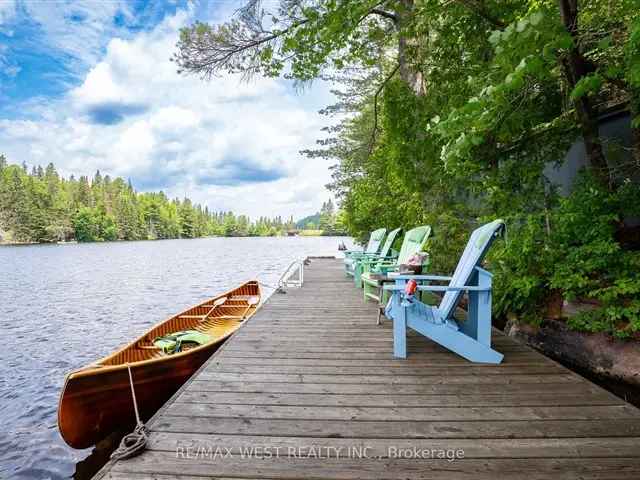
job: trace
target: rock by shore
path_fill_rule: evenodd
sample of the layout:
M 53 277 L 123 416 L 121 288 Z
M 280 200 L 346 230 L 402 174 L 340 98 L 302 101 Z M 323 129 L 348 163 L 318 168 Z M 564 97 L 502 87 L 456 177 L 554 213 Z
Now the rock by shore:
M 588 377 L 631 403 L 640 406 L 640 346 L 639 342 L 616 339 L 603 333 L 587 333 L 570 330 L 564 322 L 557 320 L 546 320 L 538 327 L 510 320 L 505 326 L 504 330 L 506 334 L 524 343 L 528 344 L 550 357 Z

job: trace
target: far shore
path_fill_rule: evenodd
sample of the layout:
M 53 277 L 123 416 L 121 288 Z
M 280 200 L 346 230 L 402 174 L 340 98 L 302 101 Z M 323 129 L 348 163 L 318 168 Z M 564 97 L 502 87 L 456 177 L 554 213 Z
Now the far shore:
M 318 237 L 322 236 L 347 238 L 349 236 L 345 234 L 335 233 L 329 233 L 325 234 L 323 230 L 300 230 L 297 234 L 293 235 L 282 234 L 280 235 L 268 235 L 264 236 L 256 235 L 238 235 L 234 236 L 218 235 L 211 235 L 199 237 L 160 238 L 154 239 L 122 240 L 123 239 L 111 240 L 101 240 L 89 242 L 79 242 L 74 240 L 43 242 L 25 242 L 0 239 L 0 246 L 19 246 L 42 245 L 63 245 L 85 243 L 83 244 L 96 243 L 136 242 L 145 241 L 178 240 L 176 239 L 186 240 L 208 238 L 264 238 L 287 237 L 299 236 L 302 237 Z

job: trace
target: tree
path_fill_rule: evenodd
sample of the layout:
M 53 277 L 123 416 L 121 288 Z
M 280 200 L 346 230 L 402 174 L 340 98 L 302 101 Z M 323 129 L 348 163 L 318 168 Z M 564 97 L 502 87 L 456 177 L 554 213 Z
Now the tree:
M 185 198 L 180 205 L 178 212 L 180 224 L 180 236 L 184 238 L 193 238 L 195 235 L 195 216 L 191 202 L 189 199 Z
M 77 241 L 82 242 L 91 242 L 99 240 L 99 222 L 93 209 L 89 207 L 81 207 L 73 218 L 73 224 Z
M 328 234 L 332 233 L 334 231 L 335 223 L 335 216 L 334 207 L 330 198 L 328 201 L 323 203 L 320 211 L 320 215 L 319 228 Z
M 424 90 L 421 68 L 412 61 L 416 49 L 421 46 L 412 29 L 414 0 L 382 1 L 378 0 L 338 1 L 282 0 L 276 11 L 264 12 L 259 0 L 249 0 L 229 22 L 214 27 L 200 22 L 181 30 L 177 53 L 173 58 L 181 72 L 193 73 L 208 79 L 221 72 L 240 73 L 246 77 L 258 74 L 269 76 L 278 76 L 290 65 L 287 75 L 297 80 L 306 81 L 316 78 L 325 70 L 340 69 L 355 65 L 376 63 L 383 49 L 395 45 L 397 64 L 402 78 L 416 93 L 422 94 Z
M 237 232 L 237 224 L 235 216 L 232 212 L 225 212 L 224 216 L 222 228 L 223 228 L 223 234 L 226 236 L 235 236 Z

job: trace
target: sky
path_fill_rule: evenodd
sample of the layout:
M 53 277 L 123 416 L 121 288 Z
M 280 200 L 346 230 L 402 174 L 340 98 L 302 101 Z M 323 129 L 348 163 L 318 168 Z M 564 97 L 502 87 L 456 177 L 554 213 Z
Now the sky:
M 330 179 L 328 160 L 307 158 L 299 154 L 300 149 L 313 147 L 322 127 L 330 121 L 316 112 L 333 101 L 328 85 L 317 82 L 300 92 L 287 80 L 257 78 L 247 84 L 228 74 L 207 82 L 193 76 L 178 75 L 170 57 L 174 53 L 179 29 L 198 20 L 216 24 L 227 20 L 243 2 L 239 0 L 161 1 L 90 0 L 0 0 L 0 151 L 10 162 L 44 166 L 52 161 L 62 175 L 93 175 L 98 168 L 101 173 L 128 178 L 138 191 L 164 191 L 170 198 L 186 196 L 216 211 L 229 210 L 255 218 L 262 215 L 300 218 L 315 212 L 330 195 L 324 186 Z

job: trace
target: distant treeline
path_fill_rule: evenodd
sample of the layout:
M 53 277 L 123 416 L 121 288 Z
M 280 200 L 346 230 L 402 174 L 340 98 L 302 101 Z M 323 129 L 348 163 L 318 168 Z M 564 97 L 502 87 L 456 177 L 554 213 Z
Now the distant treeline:
M 163 192 L 153 193 L 137 193 L 130 183 L 120 178 L 113 178 L 98 171 L 91 180 L 86 176 L 62 178 L 51 163 L 45 168 L 38 166 L 29 170 L 26 164 L 9 166 L 4 156 L 0 155 L 0 241 L 18 242 L 95 241 L 189 238 L 208 236 L 270 236 L 281 235 L 296 228 L 292 217 L 285 221 L 279 216 L 272 218 L 261 217 L 255 221 L 244 215 L 235 215 L 231 212 L 214 212 L 188 199 L 169 199 Z M 330 219 L 325 212 L 325 224 L 335 225 L 335 214 L 331 205 Z
M 320 231 L 322 235 L 347 235 L 347 231 L 345 223 L 344 212 L 339 210 L 337 212 L 330 198 L 329 200 L 323 203 L 320 211 L 297 221 L 295 224 L 296 229 L 301 230 L 313 231 L 315 230 Z

